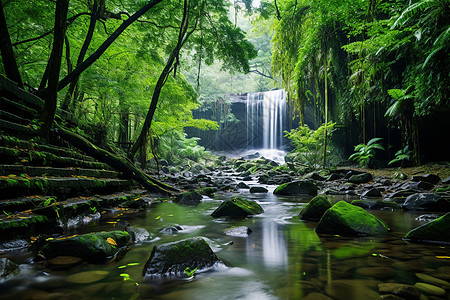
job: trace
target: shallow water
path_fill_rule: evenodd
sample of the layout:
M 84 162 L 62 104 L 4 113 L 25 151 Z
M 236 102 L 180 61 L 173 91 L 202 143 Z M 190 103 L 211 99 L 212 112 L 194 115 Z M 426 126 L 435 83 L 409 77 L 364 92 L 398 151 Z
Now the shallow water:
M 313 292 L 330 295 L 333 299 L 374 299 L 378 297 L 378 283 L 393 282 L 413 284 L 417 281 L 415 273 L 426 273 L 450 281 L 450 259 L 446 258 L 450 253 L 447 247 L 431 245 L 408 244 L 401 239 L 407 231 L 424 223 L 416 220 L 418 213 L 408 213 L 396 211 L 370 211 L 387 223 L 392 230 L 385 238 L 348 238 L 337 236 L 317 235 L 314 230 L 317 223 L 300 221 L 297 216 L 300 210 L 312 197 L 276 197 L 272 192 L 274 187 L 269 186 L 269 194 L 249 194 L 247 190 L 239 190 L 241 196 L 258 201 L 265 210 L 264 214 L 241 220 L 214 219 L 209 215 L 224 199 L 232 197 L 237 193 L 217 194 L 214 200 L 205 197 L 202 203 L 195 207 L 180 206 L 169 202 L 156 203 L 145 212 L 131 214 L 121 211 L 103 215 L 101 219 L 85 225 L 74 232 L 85 232 L 114 229 L 113 222 L 119 218 L 127 220 L 132 226 L 144 228 L 150 233 L 149 239 L 131 246 L 126 255 L 119 261 L 104 265 L 83 264 L 64 271 L 51 270 L 38 263 L 31 263 L 31 255 L 26 251 L 3 254 L 21 265 L 21 275 L 14 279 L 0 283 L 0 299 L 203 299 L 299 299 Z M 141 273 L 154 245 L 194 236 L 204 237 L 225 265 L 212 272 L 198 273 L 190 280 L 151 283 L 143 281 Z M 224 235 L 224 230 L 232 226 L 248 226 L 253 232 L 247 237 L 236 237 Z M 161 228 L 179 224 L 183 229 L 175 234 L 160 234 Z M 72 274 L 90 271 L 81 276 L 91 283 L 77 283 Z M 333 197 L 332 202 L 352 199 Z M 88 279 L 94 274 L 104 274 L 98 278 Z M 448 289 L 445 296 L 432 299 L 447 299 Z M 129 279 L 125 280 L 124 274 L 128 274 Z

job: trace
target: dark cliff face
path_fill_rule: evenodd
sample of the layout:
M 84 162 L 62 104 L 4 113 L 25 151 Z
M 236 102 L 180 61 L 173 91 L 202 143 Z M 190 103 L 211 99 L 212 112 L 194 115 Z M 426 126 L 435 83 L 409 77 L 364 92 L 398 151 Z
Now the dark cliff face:
M 218 102 L 215 107 L 199 109 L 193 112 L 194 118 L 204 118 L 220 122 L 220 129 L 203 131 L 193 128 L 184 128 L 189 137 L 199 137 L 202 139 L 198 143 L 210 150 L 227 151 L 239 151 L 264 148 L 264 143 L 263 138 L 267 128 L 264 128 L 264 116 L 267 112 L 264 111 L 264 105 L 262 101 L 251 109 L 247 105 L 247 95 L 231 95 L 229 105 L 224 108 L 222 104 Z M 283 124 L 278 126 L 282 128 L 279 130 L 277 148 L 289 150 L 290 145 L 289 140 L 283 137 L 283 131 L 291 129 L 297 125 L 289 115 L 289 111 L 287 108 L 283 113 Z M 234 117 L 234 121 L 224 115 L 230 112 Z M 280 114 L 276 117 L 280 119 Z M 219 105 L 222 105 L 219 110 Z

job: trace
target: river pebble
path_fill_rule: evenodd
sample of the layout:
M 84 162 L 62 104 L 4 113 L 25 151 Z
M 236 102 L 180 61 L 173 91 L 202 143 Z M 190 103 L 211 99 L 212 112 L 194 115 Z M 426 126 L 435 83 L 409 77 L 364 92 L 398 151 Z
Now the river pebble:
M 402 298 L 414 300 L 416 299 L 420 299 L 421 294 L 417 288 L 411 285 L 395 283 L 382 283 L 378 285 L 378 289 L 381 294 L 392 294 L 398 296 Z
M 421 273 L 417 273 L 415 274 L 420 281 L 424 282 L 441 287 L 446 288 L 450 288 L 450 283 L 441 279 L 439 279 L 429 275 Z
M 429 284 L 421 282 L 417 282 L 415 285 L 416 288 L 420 291 L 424 293 L 429 295 L 440 296 L 445 296 L 446 292 L 445 290 L 439 287 Z

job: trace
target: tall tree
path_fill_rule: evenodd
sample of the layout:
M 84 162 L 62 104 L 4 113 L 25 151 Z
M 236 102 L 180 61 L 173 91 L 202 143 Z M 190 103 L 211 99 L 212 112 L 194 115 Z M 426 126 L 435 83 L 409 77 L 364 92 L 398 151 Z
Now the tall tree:
M 49 132 L 53 122 L 56 110 L 59 77 L 63 50 L 66 27 L 66 22 L 69 4 L 69 0 L 57 0 L 56 4 L 55 19 L 54 34 L 53 47 L 48 65 L 49 75 L 46 98 L 40 118 L 40 122 L 42 122 L 41 129 L 41 134 L 45 139 L 49 139 Z
M 17 83 L 19 87 L 23 87 L 22 81 L 14 54 L 10 37 L 3 9 L 3 5 L 1 0 L 0 1 L 0 49 L 2 57 L 3 64 L 7 77 Z

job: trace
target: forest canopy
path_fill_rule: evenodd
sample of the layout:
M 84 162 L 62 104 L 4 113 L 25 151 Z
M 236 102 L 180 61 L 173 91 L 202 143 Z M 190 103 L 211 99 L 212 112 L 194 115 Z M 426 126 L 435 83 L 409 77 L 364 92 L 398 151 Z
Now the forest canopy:
M 372 138 L 383 137 L 394 152 L 409 147 L 413 164 L 418 164 L 438 137 L 421 135 L 421 130 L 429 130 L 433 119 L 437 128 L 449 128 L 444 116 L 449 114 L 450 64 L 449 48 L 450 42 L 450 0 L 423 0 L 415 1 L 395 0 L 379 1 L 373 0 L 315 1 L 293 0 L 260 1 L 192 0 L 179 1 L 167 0 L 132 1 L 94 0 L 85 1 L 67 0 L 26 2 L 15 0 L 2 0 L 1 48 L 2 56 L 0 72 L 45 99 L 51 107 L 58 107 L 78 120 L 77 130 L 101 145 L 115 141 L 131 159 L 141 149 L 141 155 L 171 157 L 180 149 L 198 158 L 202 150 L 193 139 L 187 139 L 183 128 L 217 129 L 221 122 L 233 121 L 232 115 L 227 114 L 216 120 L 194 119 L 192 111 L 203 105 L 216 105 L 228 88 L 232 92 L 236 87 L 220 75 L 223 70 L 235 77 L 236 86 L 250 86 L 240 73 L 258 76 L 257 87 L 262 90 L 277 87 L 286 89 L 292 114 L 299 118 L 301 126 L 306 124 L 315 129 L 328 121 L 337 122 L 335 139 L 341 139 L 341 146 L 349 153 L 355 144 L 365 144 Z M 40 118 L 42 123 L 54 120 L 51 114 Z

